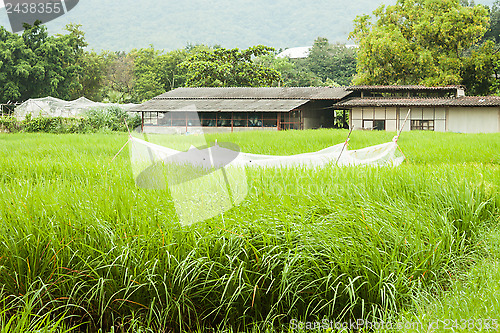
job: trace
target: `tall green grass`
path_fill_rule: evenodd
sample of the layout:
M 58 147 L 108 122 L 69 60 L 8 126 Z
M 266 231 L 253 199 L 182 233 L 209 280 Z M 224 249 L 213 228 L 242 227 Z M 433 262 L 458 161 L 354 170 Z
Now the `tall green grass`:
M 18 327 L 34 327 L 46 321 L 62 332 L 76 326 L 81 331 L 139 330 L 148 328 L 154 331 L 191 330 L 222 327 L 243 330 L 268 327 L 287 329 L 290 320 L 379 318 L 402 311 L 422 289 L 430 293 L 448 288 L 486 252 L 482 239 L 484 231 L 498 223 L 500 171 L 499 162 L 500 135 L 464 135 L 440 133 L 405 133 L 399 143 L 409 162 L 397 168 L 357 168 L 269 170 L 247 169 L 249 194 L 243 203 L 220 216 L 188 227 L 180 227 L 168 191 L 137 189 L 134 183 L 126 150 L 111 163 L 113 157 L 126 140 L 126 135 L 0 135 L 0 297 L 3 301 L 0 323 L 5 328 L 11 317 Z M 347 131 L 316 131 L 269 133 L 244 133 L 208 136 L 208 140 L 233 141 L 247 152 L 285 155 L 316 150 L 344 141 Z M 352 149 L 392 140 L 392 133 L 354 132 L 351 142 Z

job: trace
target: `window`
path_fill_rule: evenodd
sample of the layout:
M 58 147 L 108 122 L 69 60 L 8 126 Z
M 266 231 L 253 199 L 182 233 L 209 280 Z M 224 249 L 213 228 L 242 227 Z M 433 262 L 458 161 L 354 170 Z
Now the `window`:
M 262 127 L 262 113 L 258 112 L 251 112 L 253 113 L 248 113 L 248 127 Z
M 219 112 L 217 115 L 217 127 L 231 127 L 232 125 L 232 114 L 229 112 Z
M 280 129 L 282 130 L 295 129 L 302 129 L 302 118 L 301 111 L 299 110 L 293 110 L 289 112 L 282 112 L 280 115 Z
M 187 125 L 187 121 L 186 116 L 187 116 L 185 112 L 173 112 L 171 113 L 172 121 L 172 126 L 185 126 Z
M 157 125 L 158 123 L 158 112 L 144 112 L 144 124 L 151 125 Z
M 277 113 L 275 112 L 266 112 L 264 113 L 263 114 L 263 126 L 266 127 L 277 127 Z
M 434 120 L 412 120 L 411 123 L 411 130 L 421 130 L 434 131 Z
M 200 121 L 202 126 L 209 127 L 215 127 L 216 125 L 216 113 L 210 112 L 202 112 L 204 113 L 200 113 Z
M 193 112 L 189 111 L 191 112 L 186 112 L 187 127 L 188 126 L 200 126 L 200 120 L 199 116 L 197 112 Z
M 236 127 L 247 127 L 247 114 L 243 112 L 236 112 L 234 113 L 233 114 L 233 126 Z
M 363 120 L 363 127 L 364 129 L 373 130 L 385 130 L 385 120 Z
M 373 123 L 373 130 L 385 130 L 385 120 L 374 120 Z
M 170 112 L 166 113 L 158 113 L 158 125 L 169 126 L 171 126 L 171 122 L 172 116 Z

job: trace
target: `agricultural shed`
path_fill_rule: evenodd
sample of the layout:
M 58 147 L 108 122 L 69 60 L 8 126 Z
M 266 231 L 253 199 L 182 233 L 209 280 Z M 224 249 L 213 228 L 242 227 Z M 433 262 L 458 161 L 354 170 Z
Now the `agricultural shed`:
M 231 88 L 179 88 L 160 95 L 136 107 L 132 107 L 129 111 L 141 113 L 144 131 L 152 133 L 194 133 L 202 131 L 206 133 L 215 132 L 228 132 L 250 130 L 267 130 L 310 129 L 333 126 L 333 105 L 352 93 L 343 88 L 325 87 L 276 87 L 256 88 L 235 87 Z
M 13 114 L 16 119 L 23 120 L 27 115 L 31 115 L 31 117 L 56 117 L 73 118 L 82 117 L 86 111 L 93 109 L 104 109 L 115 106 L 120 107 L 125 110 L 137 105 L 135 104 L 126 104 L 104 103 L 94 102 L 84 97 L 82 97 L 72 101 L 67 101 L 49 96 L 49 97 L 30 99 L 16 107 Z
M 366 129 L 395 131 L 402 126 L 410 109 L 410 115 L 402 130 L 425 130 L 445 132 L 482 133 L 500 132 L 500 97 L 494 96 L 465 96 L 465 88 L 461 86 L 433 87 L 415 86 L 355 86 L 346 88 L 353 92 L 349 97 L 336 104 L 336 107 L 349 110 L 350 127 L 356 129 Z

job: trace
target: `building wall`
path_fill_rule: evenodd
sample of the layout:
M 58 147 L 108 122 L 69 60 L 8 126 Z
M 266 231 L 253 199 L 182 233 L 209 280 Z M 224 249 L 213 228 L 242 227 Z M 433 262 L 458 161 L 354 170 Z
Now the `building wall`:
M 306 129 L 329 128 L 333 127 L 334 117 L 334 112 L 332 108 L 332 102 L 315 101 L 311 101 L 304 106 L 300 108 L 302 111 L 303 128 Z
M 407 131 L 411 130 L 413 126 L 411 122 L 422 121 L 432 121 L 433 131 L 444 132 L 446 131 L 446 121 L 447 107 L 411 107 L 411 112 L 406 123 L 404 124 L 403 131 Z M 404 107 L 406 108 L 399 108 L 399 115 L 398 128 L 401 128 L 408 114 L 408 111 L 410 108 Z
M 471 108 L 459 107 L 450 107 L 448 111 L 447 126 L 447 131 L 453 132 L 470 133 L 491 133 L 500 132 L 500 108 L 496 107 L 475 107 Z
M 489 133 L 500 132 L 500 107 L 495 107 L 412 107 L 407 122 L 404 124 L 403 131 L 408 131 L 422 123 L 428 124 L 432 124 L 433 130 L 440 132 L 485 133 Z M 385 130 L 391 131 L 395 131 L 401 128 L 408 113 L 409 108 L 405 107 L 392 108 L 384 107 L 355 107 L 351 110 L 350 117 L 350 125 L 357 129 L 370 129 L 367 125 L 371 124 L 370 120 L 385 120 Z
M 396 107 L 356 107 L 351 110 L 350 117 L 350 121 L 351 129 L 353 125 L 355 129 L 359 130 L 362 129 L 372 129 L 373 125 L 373 121 L 380 120 L 385 120 L 385 130 L 389 131 L 393 131 L 397 130 L 398 118 L 398 113 Z
M 304 129 L 308 129 L 327 128 L 331 128 L 333 125 L 333 111 L 329 109 L 328 113 L 323 110 L 306 110 L 308 109 L 302 111 L 303 122 L 304 124 Z
M 151 126 L 145 125 L 143 132 L 151 134 L 187 134 L 185 133 L 194 134 L 226 133 L 246 131 L 277 131 L 277 127 L 233 127 L 231 130 L 231 127 L 196 127 L 192 126 L 188 127 L 186 132 L 186 127 L 182 126 Z

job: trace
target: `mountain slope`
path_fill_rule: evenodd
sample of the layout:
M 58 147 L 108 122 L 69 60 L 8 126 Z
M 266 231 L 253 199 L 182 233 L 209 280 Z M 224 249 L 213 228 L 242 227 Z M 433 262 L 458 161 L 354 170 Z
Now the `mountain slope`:
M 183 47 L 190 43 L 219 44 L 225 47 L 236 47 L 245 48 L 252 45 L 263 44 L 281 48 L 310 45 L 317 36 L 327 37 L 331 41 L 347 42 L 347 37 L 352 28 L 352 21 L 357 15 L 370 13 L 382 3 L 393 4 L 397 0 L 353 0 L 348 2 L 328 0 L 305 1 L 301 0 L 188 0 L 184 1 L 132 0 L 80 0 L 79 4 L 67 14 L 47 24 L 51 33 L 59 33 L 67 23 L 82 23 L 90 47 L 95 49 L 128 50 L 135 48 L 146 47 L 151 44 L 158 48 L 169 50 Z M 5 10 L 0 8 L 0 24 L 10 28 Z M 483 0 L 484 4 L 491 5 L 493 1 Z

